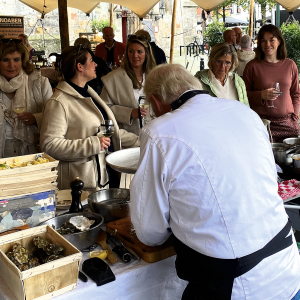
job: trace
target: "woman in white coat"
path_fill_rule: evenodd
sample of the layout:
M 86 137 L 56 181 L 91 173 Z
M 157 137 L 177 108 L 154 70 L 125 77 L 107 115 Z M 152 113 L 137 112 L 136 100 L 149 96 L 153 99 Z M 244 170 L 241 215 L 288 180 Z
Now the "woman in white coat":
M 140 130 L 139 116 L 138 111 L 138 100 L 140 96 L 144 96 L 143 87 L 147 75 L 156 65 L 155 60 L 153 56 L 150 44 L 147 42 L 147 38 L 142 36 L 131 35 L 128 39 L 124 56 L 122 62 L 121 67 L 101 78 L 104 85 L 102 92 L 100 96 L 107 104 L 111 109 L 120 127 L 138 135 Z M 142 117 L 147 115 L 147 109 L 140 109 Z
M 111 152 L 121 149 L 120 139 L 122 138 L 122 147 L 132 147 L 139 146 L 138 136 L 119 129 L 113 114 L 109 108 L 93 89 L 88 86 L 86 83 L 96 77 L 95 69 L 97 65 L 93 61 L 89 50 L 80 45 L 67 47 L 62 53 L 62 72 L 65 80 L 59 83 L 53 96 L 46 102 L 41 133 L 41 145 L 43 150 L 56 159 L 60 160 L 58 176 L 58 185 L 59 189 L 68 189 L 70 181 L 79 176 L 84 182 L 84 189 L 93 190 L 103 187 L 108 183 L 108 178 L 105 160 L 105 155 L 104 150 L 108 148 Z M 105 119 L 114 121 L 114 135 L 110 138 L 96 136 L 98 128 Z M 110 179 L 109 187 L 118 187 L 119 183 L 119 178 L 117 175 Z
M 44 102 L 52 96 L 52 89 L 47 78 L 41 76 L 40 72 L 35 70 L 29 59 L 29 52 L 19 39 L 1 39 L 0 42 L 0 158 L 36 153 L 39 135 L 39 130 Z

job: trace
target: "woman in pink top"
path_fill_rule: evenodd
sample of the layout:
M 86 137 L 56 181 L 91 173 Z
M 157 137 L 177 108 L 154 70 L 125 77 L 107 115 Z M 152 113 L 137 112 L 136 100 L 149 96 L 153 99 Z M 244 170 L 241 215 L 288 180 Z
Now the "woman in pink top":
M 243 75 L 243 79 L 245 83 L 249 101 L 251 108 L 258 113 L 260 117 L 271 121 L 270 125 L 273 141 L 280 142 L 289 137 L 298 137 L 299 133 L 299 112 L 300 100 L 298 70 L 296 64 L 291 60 L 287 58 L 287 53 L 284 39 L 279 29 L 275 26 L 270 24 L 262 27 L 258 34 L 258 44 L 256 52 L 256 58 L 248 63 L 245 68 Z M 271 83 L 279 83 L 280 87 L 280 93 L 273 88 Z

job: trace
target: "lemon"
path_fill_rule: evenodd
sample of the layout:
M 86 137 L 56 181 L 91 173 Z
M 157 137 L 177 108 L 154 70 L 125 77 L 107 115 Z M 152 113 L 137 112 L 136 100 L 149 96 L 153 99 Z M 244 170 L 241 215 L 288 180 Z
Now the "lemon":
M 98 251 L 94 251 L 90 252 L 90 258 L 97 257 L 103 260 L 106 258 L 108 253 L 107 250 L 100 250 Z

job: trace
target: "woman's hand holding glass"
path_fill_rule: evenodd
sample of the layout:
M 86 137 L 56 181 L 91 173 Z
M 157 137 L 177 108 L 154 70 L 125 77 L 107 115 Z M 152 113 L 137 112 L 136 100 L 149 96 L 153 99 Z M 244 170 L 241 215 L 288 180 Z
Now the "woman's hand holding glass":
M 101 151 L 106 150 L 110 145 L 110 138 L 102 136 L 103 137 L 99 137 L 101 147 Z
M 131 113 L 131 117 L 135 119 L 139 119 L 139 117 L 138 108 L 134 108 L 136 109 L 133 109 Z M 142 117 L 147 115 L 147 109 L 140 108 L 141 113 Z
M 282 94 L 280 91 L 280 87 L 279 83 L 271 83 L 271 87 L 270 88 L 265 90 L 261 92 L 262 98 L 263 99 L 267 101 L 267 106 L 270 108 L 276 108 L 274 105 L 274 101 Z
M 34 125 L 36 125 L 36 119 L 34 115 L 30 112 L 23 112 L 18 114 L 18 118 L 21 122 L 27 126 Z

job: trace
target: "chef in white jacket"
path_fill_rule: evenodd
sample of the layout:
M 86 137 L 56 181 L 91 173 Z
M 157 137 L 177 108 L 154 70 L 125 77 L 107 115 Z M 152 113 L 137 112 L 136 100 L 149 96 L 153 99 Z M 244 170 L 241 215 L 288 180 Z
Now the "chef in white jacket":
M 277 193 L 276 168 L 267 132 L 258 115 L 248 107 L 237 101 L 214 98 L 201 91 L 201 84 L 180 65 L 161 65 L 152 70 L 146 79 L 145 92 L 157 116 L 165 113 L 167 105 L 171 105 L 172 111 L 154 120 L 143 128 L 140 133 L 141 149 L 140 165 L 130 186 L 131 200 L 131 219 L 139 239 L 147 245 L 160 245 L 173 234 L 175 250 L 177 254 L 176 269 L 179 277 L 189 282 L 181 299 L 218 300 L 272 300 L 282 300 L 299 299 L 300 279 L 300 265 L 298 249 L 281 199 Z

